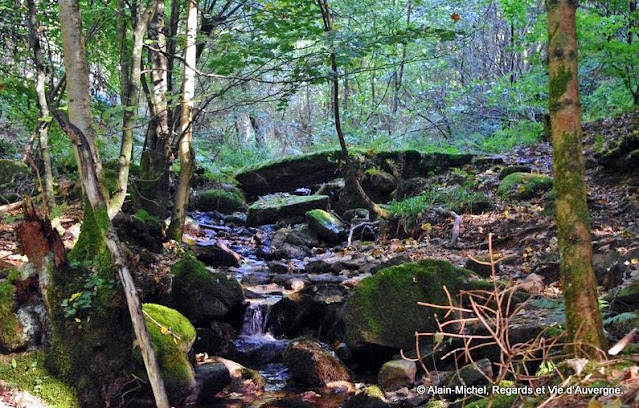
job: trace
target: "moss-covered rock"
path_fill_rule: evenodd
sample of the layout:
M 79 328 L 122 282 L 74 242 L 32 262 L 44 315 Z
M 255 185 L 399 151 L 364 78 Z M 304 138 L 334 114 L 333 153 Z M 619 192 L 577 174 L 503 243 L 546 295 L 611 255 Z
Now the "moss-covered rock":
M 0 351 L 13 351 L 25 346 L 26 340 L 22 330 L 22 327 L 15 313 L 16 309 L 15 295 L 16 289 L 14 285 L 8 280 L 0 283 Z
M 470 271 L 456 267 L 449 262 L 435 259 L 427 259 L 416 263 L 408 263 L 383 269 L 371 277 L 363 279 L 347 300 L 343 315 L 345 326 L 347 344 L 354 349 L 361 348 L 367 345 L 409 349 L 415 346 L 415 331 L 432 331 L 436 329 L 434 316 L 435 310 L 416 304 L 420 301 L 444 305 L 449 303 L 442 287 L 446 286 L 453 298 L 458 290 L 475 287 L 475 281 L 468 282 L 473 275 Z
M 324 195 L 299 196 L 279 195 L 273 195 L 259 200 L 248 207 L 247 225 L 252 226 L 257 226 L 281 221 L 294 223 L 303 221 L 306 212 L 315 209 L 328 209 L 329 197 Z
M 9 358 L 0 355 L 0 379 L 16 388 L 38 396 L 46 403 L 48 408 L 76 408 L 80 405 L 75 390 L 54 376 L 44 366 L 44 352 L 25 353 Z M 15 359 L 15 369 L 12 364 L 11 359 Z
M 243 309 L 243 289 L 237 280 L 228 277 L 222 273 L 215 273 L 208 270 L 204 264 L 190 255 L 187 255 L 173 266 L 171 270 L 174 276 L 172 298 L 172 305 L 193 322 L 205 326 L 213 320 L 230 320 L 235 323 L 241 322 Z
M 320 209 L 317 209 L 306 212 L 306 220 L 311 231 L 314 231 L 321 238 L 329 242 L 336 243 L 340 241 L 345 236 L 345 230 L 340 220 L 334 215 L 326 211 Z
M 385 396 L 383 391 L 378 386 L 368 386 L 359 393 L 347 399 L 344 404 L 344 408 L 388 408 L 390 405 L 385 402 Z
M 145 313 L 145 321 L 162 375 L 167 392 L 172 403 L 176 404 L 192 392 L 195 385 L 195 372 L 189 361 L 187 354 L 195 341 L 196 333 L 195 329 L 188 319 L 175 310 L 161 305 L 147 303 L 142 306 Z M 138 351 L 136 359 L 138 374 L 145 379 L 146 373 L 141 356 Z
M 283 361 L 289 370 L 293 379 L 302 384 L 316 387 L 320 387 L 334 381 L 351 381 L 351 375 L 349 371 L 340 360 L 336 357 L 334 352 L 327 346 L 310 337 L 303 337 L 291 340 L 284 352 L 283 357 Z
M 36 188 L 28 166 L 20 161 L 0 159 L 0 204 L 17 201 L 19 200 L 21 195 L 30 193 Z
M 229 186 L 224 188 L 216 188 L 207 190 L 199 194 L 195 202 L 195 209 L 199 211 L 213 211 L 215 210 L 226 214 L 245 209 L 246 203 L 242 193 L 239 189 L 233 186 Z
M 529 199 L 543 193 L 551 190 L 553 186 L 553 179 L 547 175 L 516 172 L 505 177 L 501 182 L 498 189 L 498 193 L 502 198 L 519 199 Z
M 609 295 L 605 299 L 609 301 L 614 301 L 613 309 L 621 311 L 634 310 L 639 307 L 639 283 L 634 283 L 630 285 L 617 291 L 611 291 Z
M 391 391 L 406 386 L 412 386 L 415 380 L 417 369 L 416 362 L 403 359 L 398 360 L 392 360 L 383 364 L 378 374 L 378 384 L 382 389 Z
M 364 189 L 372 200 L 379 203 L 383 203 L 388 202 L 391 198 L 391 194 L 395 189 L 397 185 L 395 178 L 386 171 L 374 167 L 366 170 L 361 180 L 361 184 Z
M 162 242 L 164 237 L 163 226 L 161 221 L 157 217 L 150 215 L 147 211 L 142 209 L 132 215 L 121 212 L 117 214 L 113 220 L 113 224 L 116 229 L 121 240 L 138 247 L 157 253 L 161 252 L 163 248 Z

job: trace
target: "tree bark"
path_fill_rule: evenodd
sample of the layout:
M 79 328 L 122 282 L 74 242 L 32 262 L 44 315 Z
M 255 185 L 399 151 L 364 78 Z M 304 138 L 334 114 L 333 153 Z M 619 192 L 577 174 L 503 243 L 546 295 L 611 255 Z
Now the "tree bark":
M 34 0 L 27 0 L 27 4 L 29 13 L 29 32 L 30 42 L 34 55 L 34 62 L 36 70 L 36 89 L 39 111 L 41 119 L 37 125 L 37 129 L 40 146 L 40 152 L 44 170 L 44 185 L 43 192 L 44 200 L 48 208 L 51 209 L 55 206 L 55 195 L 53 185 L 53 178 L 51 158 L 48 140 L 48 125 L 50 118 L 50 112 L 45 89 L 46 77 L 46 68 L 45 66 L 36 8 Z
M 193 174 L 195 165 L 194 161 L 195 157 L 192 145 L 192 125 L 194 102 L 195 84 L 196 49 L 198 12 L 195 0 L 189 0 L 186 30 L 185 63 L 183 79 L 183 92 L 181 118 L 181 135 L 179 143 L 180 170 L 174 206 L 172 211 L 170 227 L 167 233 L 168 237 L 180 242 L 184 231 L 184 225 L 189 200 L 191 179 Z
M 598 303 L 596 282 L 592 258 L 592 246 L 588 210 L 586 200 L 585 173 L 582 145 L 581 115 L 578 88 L 578 70 L 576 28 L 576 2 L 569 0 L 545 0 L 548 14 L 548 45 L 550 81 L 549 90 L 549 102 L 556 197 L 555 202 L 560 254 L 560 268 L 566 313 L 567 331 L 571 350 L 577 355 L 599 358 L 606 345 Z
M 118 0 L 118 7 L 120 15 L 118 22 L 118 28 L 120 40 L 120 58 L 121 88 L 123 108 L 122 133 L 118 175 L 118 187 L 109 203 L 109 217 L 113 218 L 120 210 L 126 198 L 134 138 L 133 137 L 133 129 L 135 125 L 135 117 L 138 111 L 141 82 L 141 62 L 144 39 L 150 20 L 154 16 L 157 4 L 162 3 L 155 0 L 151 0 L 142 15 L 134 16 L 133 36 L 130 54 L 127 45 L 127 27 L 125 13 L 126 0 Z
M 64 60 L 68 81 L 67 89 L 69 101 L 69 114 L 71 121 L 60 111 L 54 111 L 54 116 L 62 129 L 70 136 L 78 151 L 78 165 L 84 190 L 93 214 L 108 214 L 107 203 L 107 195 L 101 183 L 99 158 L 93 140 L 89 105 L 90 97 L 86 54 L 82 37 L 82 25 L 78 0 L 59 0 L 61 29 L 63 42 Z M 99 225 L 105 236 L 105 241 L 114 264 L 118 270 L 119 276 L 125 292 L 129 312 L 157 405 L 161 408 L 170 407 L 159 368 L 145 323 L 141 306 L 133 280 L 125 261 L 115 229 L 107 216 Z M 83 127 L 75 125 L 76 121 Z
M 335 52 L 332 48 L 329 56 L 331 65 L 332 102 L 333 110 L 334 122 L 339 141 L 347 175 L 355 190 L 364 202 L 368 209 L 378 217 L 386 219 L 391 218 L 391 213 L 387 210 L 382 208 L 370 199 L 360 184 L 356 171 L 349 154 L 341 124 L 339 101 L 339 84 L 337 58 Z M 330 35 L 333 31 L 333 25 L 328 0 L 316 0 L 322 15 L 325 32 Z

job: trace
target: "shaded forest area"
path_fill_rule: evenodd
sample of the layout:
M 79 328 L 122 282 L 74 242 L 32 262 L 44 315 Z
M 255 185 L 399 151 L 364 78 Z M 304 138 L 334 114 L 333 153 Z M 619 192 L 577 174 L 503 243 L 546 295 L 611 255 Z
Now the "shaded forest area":
M 639 283 L 638 175 L 639 151 L 639 36 L 637 0 L 586 1 L 438 0 L 379 1 L 109 0 L 0 1 L 0 323 L 0 407 L 541 407 L 639 407 L 638 329 Z

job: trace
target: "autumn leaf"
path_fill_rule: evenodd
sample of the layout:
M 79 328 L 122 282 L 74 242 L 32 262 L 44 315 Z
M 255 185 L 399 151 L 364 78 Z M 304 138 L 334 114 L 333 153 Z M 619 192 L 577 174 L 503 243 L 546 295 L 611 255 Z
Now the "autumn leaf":
M 160 329 L 161 333 L 164 335 L 169 335 L 170 333 L 169 329 L 167 327 L 163 326 Z
M 457 13 L 452 13 L 450 17 L 452 17 L 450 18 L 456 22 L 460 20 L 461 20 L 461 16 Z
M 11 361 L 11 365 L 13 369 L 17 368 L 17 362 L 14 357 Z
M 80 319 L 76 317 L 75 319 L 74 317 L 75 322 L 80 323 L 81 323 L 81 319 Z
M 83 292 L 75 292 L 77 293 L 73 293 L 69 298 L 69 302 L 72 302 L 81 296 Z

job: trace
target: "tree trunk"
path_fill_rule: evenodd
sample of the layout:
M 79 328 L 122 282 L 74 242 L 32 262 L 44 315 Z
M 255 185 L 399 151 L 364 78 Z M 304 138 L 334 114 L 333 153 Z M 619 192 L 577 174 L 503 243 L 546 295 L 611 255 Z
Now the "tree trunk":
M 339 84 L 337 60 L 335 52 L 332 49 L 329 56 L 331 65 L 331 75 L 334 122 L 340 145 L 346 171 L 349 179 L 358 194 L 364 202 L 368 209 L 378 217 L 387 219 L 391 217 L 391 213 L 387 210 L 382 208 L 371 200 L 363 189 L 360 183 L 354 166 L 352 162 L 346 145 L 343 131 L 341 125 L 339 102 Z M 325 32 L 331 34 L 333 30 L 332 20 L 328 0 L 316 0 L 322 14 Z
M 582 135 L 578 86 L 578 67 L 575 19 L 576 2 L 568 0 L 545 0 L 548 16 L 548 45 L 550 81 L 549 90 L 549 108 L 550 112 L 556 197 L 555 202 L 560 254 L 560 268 L 564 297 L 568 335 L 571 349 L 575 354 L 595 358 L 600 357 L 599 353 L 606 345 L 598 303 L 596 283 L 592 258 L 592 246 L 586 195 L 584 161 L 582 151 Z
M 29 15 L 29 30 L 30 44 L 34 53 L 34 62 L 36 70 L 36 90 L 40 117 L 44 119 L 38 123 L 37 128 L 40 146 L 40 152 L 44 170 L 44 187 L 42 191 L 45 203 L 50 210 L 55 206 L 55 197 L 53 185 L 53 178 L 51 158 L 48 140 L 48 119 L 50 116 L 49 105 L 47 100 L 45 88 L 46 78 L 46 72 L 41 42 L 36 8 L 34 0 L 27 0 Z
M 78 151 L 78 167 L 87 200 L 91 210 L 84 213 L 96 218 L 101 214 L 107 214 L 107 201 L 101 181 L 99 158 L 93 140 L 91 124 L 91 113 L 89 107 L 90 96 L 86 55 L 82 33 L 82 25 L 78 0 L 59 0 L 61 29 L 63 42 L 64 60 L 68 81 L 67 89 L 69 102 L 69 114 L 71 121 L 60 111 L 55 111 L 54 116 L 63 130 L 70 136 Z M 121 251 L 117 234 L 107 215 L 97 223 L 104 238 L 113 262 L 117 269 L 123 286 L 132 323 L 158 407 L 163 408 L 170 407 L 159 368 L 146 326 L 136 288 Z
M 195 0 L 189 0 L 188 5 L 188 11 L 186 31 L 185 62 L 183 81 L 183 91 L 181 121 L 181 135 L 179 144 L 180 171 L 174 206 L 172 211 L 170 227 L 167 234 L 169 238 L 181 242 L 190 194 L 190 185 L 195 165 L 194 161 L 195 157 L 192 145 L 192 124 L 194 101 L 195 85 L 196 44 L 198 12 Z
M 144 39 L 148 25 L 155 12 L 156 5 L 162 2 L 151 0 L 141 16 L 135 16 L 134 21 L 132 44 L 130 54 L 127 45 L 127 27 L 125 13 L 125 0 L 118 0 L 118 7 L 120 15 L 118 22 L 118 28 L 120 40 L 120 59 L 121 87 L 123 110 L 121 146 L 119 160 L 118 187 L 109 203 L 109 217 L 113 218 L 121 209 L 127 193 L 129 174 L 134 140 L 133 135 L 133 130 L 135 126 L 135 117 L 138 111 L 141 82 L 141 62 Z

